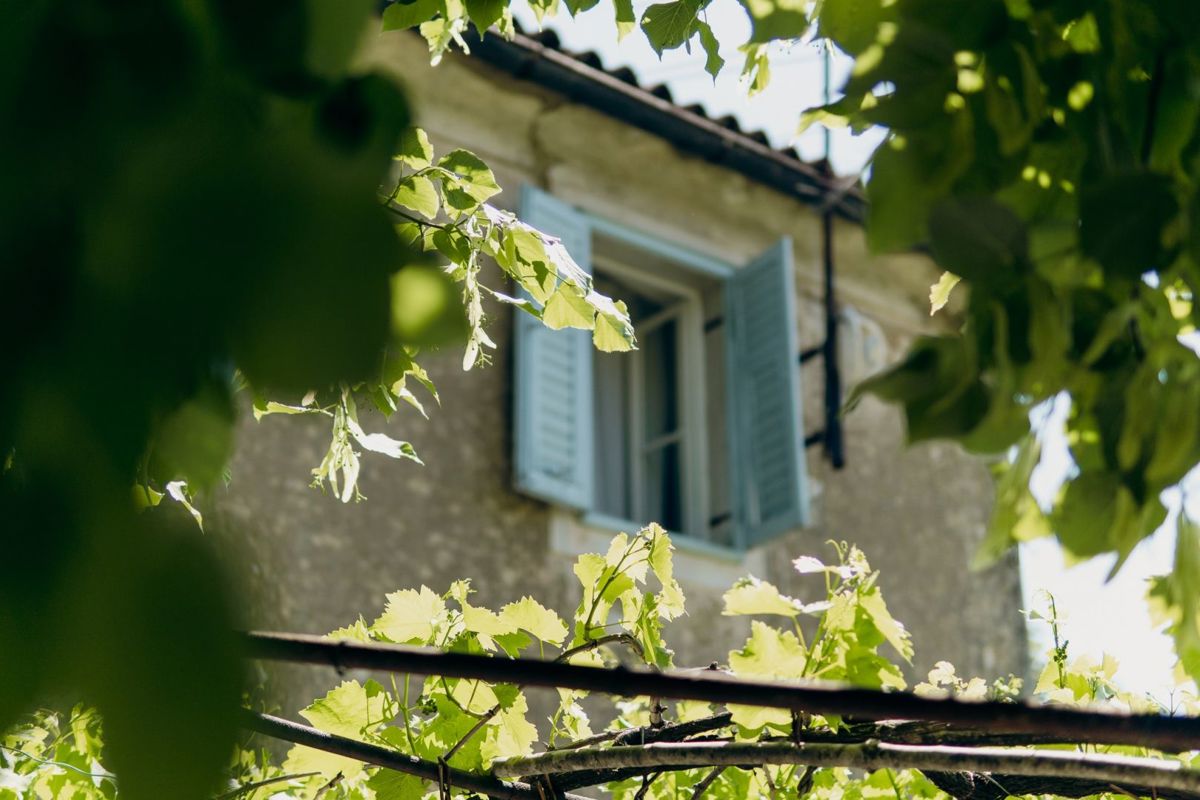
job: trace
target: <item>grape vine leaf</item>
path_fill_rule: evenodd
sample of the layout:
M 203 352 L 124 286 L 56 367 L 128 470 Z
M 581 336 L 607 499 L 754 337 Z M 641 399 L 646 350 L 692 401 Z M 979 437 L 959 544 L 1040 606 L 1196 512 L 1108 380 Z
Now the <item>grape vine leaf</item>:
M 425 586 L 418 590 L 402 590 L 388 594 L 384 613 L 371 626 L 372 632 L 382 635 L 392 642 L 403 644 L 425 644 L 430 642 L 438 628 L 443 624 L 447 610 L 444 599 Z

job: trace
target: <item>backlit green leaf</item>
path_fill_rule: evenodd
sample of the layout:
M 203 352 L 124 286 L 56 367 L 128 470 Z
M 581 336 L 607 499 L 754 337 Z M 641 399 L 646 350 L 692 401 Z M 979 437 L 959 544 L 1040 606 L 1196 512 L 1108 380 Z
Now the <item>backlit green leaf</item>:
M 594 320 L 593 341 L 596 348 L 603 352 L 625 352 L 636 349 L 633 327 L 629 320 L 628 315 L 624 313 L 617 315 L 605 312 L 599 312 Z M 619 308 L 624 312 L 623 304 Z
M 425 793 L 425 782 L 421 779 L 414 776 L 385 769 L 380 769 L 368 780 L 366 785 L 374 794 L 375 800 L 421 800 Z
M 751 634 L 742 649 L 729 652 L 729 665 L 734 673 L 741 676 L 780 678 L 799 678 L 804 676 L 807 662 L 807 653 L 794 633 L 775 629 L 755 619 L 751 624 Z
M 614 6 L 615 22 L 617 29 L 618 41 L 622 39 L 637 27 L 637 19 L 633 7 L 632 0 L 614 0 Z
M 934 315 L 948 304 L 952 289 L 961 281 L 959 277 L 945 270 L 937 282 L 930 287 L 930 316 Z
M 402 590 L 388 594 L 384 614 L 372 624 L 371 630 L 396 643 L 419 644 L 431 643 L 435 633 L 443 623 L 447 611 L 444 599 L 423 585 L 419 590 Z
M 910 663 L 914 652 L 910 636 L 901 623 L 894 619 L 888 610 L 881 593 L 877 586 L 861 595 L 860 605 L 869 617 L 871 622 L 887 641 L 905 661 Z
M 515 633 L 517 627 L 513 622 L 488 609 L 470 605 L 463 601 L 463 624 L 467 630 L 493 637 Z
M 366 728 L 381 721 L 385 702 L 382 687 L 373 680 L 364 685 L 352 680 L 343 682 L 320 699 L 300 711 L 300 715 L 316 728 L 330 733 L 358 739 Z
M 567 627 L 555 612 L 543 606 L 531 597 L 527 596 L 516 602 L 504 606 L 499 617 L 505 622 L 529 633 L 541 640 L 560 647 L 567 634 Z
M 724 59 L 720 54 L 720 45 L 710 25 L 702 20 L 698 20 L 696 25 L 701 44 L 706 54 L 705 69 L 715 80 L 725 63 Z
M 643 13 L 641 20 L 641 27 L 653 49 L 661 56 L 664 50 L 674 49 L 682 46 L 696 33 L 697 16 L 705 3 L 700 0 L 672 0 L 672 2 L 658 3 L 649 6 Z
M 537 728 L 526 719 L 527 705 L 524 695 L 517 695 L 513 704 L 499 713 L 487 728 L 486 735 L 481 746 L 481 754 L 485 766 L 499 759 L 530 755 L 533 751 L 533 744 L 538 738 Z
M 555 330 L 570 328 L 590 330 L 595 326 L 595 310 L 586 300 L 579 288 L 571 284 L 561 283 L 547 301 L 543 313 L 543 322 L 548 327 Z
M 360 617 L 354 624 L 337 629 L 327 634 L 327 638 L 337 640 L 367 643 L 373 641 L 368 628 L 364 620 Z
M 408 127 L 403 132 L 397 144 L 394 159 L 413 169 L 422 169 L 429 166 L 433 157 L 433 150 L 426 133 L 423 129 L 416 127 Z M 398 3 L 394 3 L 387 8 L 392 8 Z M 387 12 L 385 10 L 385 26 Z
M 448 182 L 444 189 L 447 203 L 460 210 L 471 210 L 500 192 L 500 188 L 496 183 L 493 173 L 477 156 L 465 150 L 458 149 L 447 154 L 438 161 L 438 166 L 455 174 L 460 179 L 452 184 Z
M 724 596 L 724 615 L 732 616 L 741 615 L 775 615 L 794 617 L 804 613 L 823 610 L 825 603 L 808 606 L 793 598 L 782 595 L 774 585 L 751 576 L 740 579 Z
M 398 204 L 417 212 L 430 219 L 436 217 L 440 207 L 440 203 L 437 191 L 430 179 L 422 175 L 413 175 L 405 176 L 397 186 L 391 198 Z

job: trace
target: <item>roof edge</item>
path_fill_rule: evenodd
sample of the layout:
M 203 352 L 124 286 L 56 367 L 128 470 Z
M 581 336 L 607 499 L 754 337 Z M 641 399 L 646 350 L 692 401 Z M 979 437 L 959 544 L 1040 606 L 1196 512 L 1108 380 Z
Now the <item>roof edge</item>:
M 689 108 L 683 108 L 646 89 L 520 32 L 508 39 L 494 33 L 481 37 L 473 28 L 465 38 L 473 56 L 517 77 L 538 84 L 662 138 L 682 150 L 727 168 L 824 211 L 829 210 L 848 220 L 862 222 L 867 204 L 858 180 L 838 179 L 822 165 L 807 163 L 784 151 L 775 150 L 752 136 L 725 126 Z

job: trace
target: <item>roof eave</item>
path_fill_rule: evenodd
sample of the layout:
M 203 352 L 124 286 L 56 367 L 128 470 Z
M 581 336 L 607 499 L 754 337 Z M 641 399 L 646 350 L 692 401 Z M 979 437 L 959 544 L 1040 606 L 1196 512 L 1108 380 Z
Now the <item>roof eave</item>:
M 519 32 L 509 40 L 495 34 L 480 37 L 472 30 L 467 40 L 472 55 L 521 79 L 530 81 L 663 138 L 681 150 L 720 165 L 820 209 L 830 209 L 847 220 L 862 221 L 866 201 L 857 182 L 840 179 L 826 171 L 766 145 L 744 133 L 730 129 L 694 111 L 676 105 L 639 86 L 631 84 Z

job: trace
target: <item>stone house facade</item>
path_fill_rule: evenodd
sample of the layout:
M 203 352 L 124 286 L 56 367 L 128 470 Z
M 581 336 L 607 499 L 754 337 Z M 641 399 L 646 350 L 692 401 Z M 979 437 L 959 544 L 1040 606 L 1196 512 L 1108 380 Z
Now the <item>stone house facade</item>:
M 830 556 L 829 538 L 857 543 L 877 569 L 893 614 L 911 630 L 916 648 L 914 678 L 944 658 L 968 675 L 1024 674 L 1027 656 L 1016 556 L 981 574 L 966 568 L 987 525 L 992 489 L 985 465 L 946 442 L 907 447 L 899 411 L 868 397 L 844 419 L 845 467 L 835 471 L 819 446 L 805 448 L 802 438 L 825 425 L 823 370 L 795 357 L 825 340 L 822 203 L 840 204 L 831 224 L 842 340 L 840 362 L 846 385 L 902 355 L 913 336 L 954 322 L 928 316 L 928 288 L 938 273 L 921 255 L 876 257 L 866 251 L 857 197 L 792 154 L 769 151 L 762 140 L 672 105 L 665 97 L 535 39 L 492 40 L 430 69 L 422 40 L 407 34 L 385 34 L 374 41 L 367 58 L 406 81 L 418 117 L 439 151 L 468 148 L 491 166 L 504 190 L 497 200 L 563 239 L 612 294 L 628 299 L 640 324 L 641 351 L 635 357 L 594 356 L 570 387 L 531 384 L 521 357 L 544 340 L 521 330 L 506 306 L 489 307 L 497 353 L 491 366 L 463 373 L 457 351 L 424 356 L 442 399 L 428 421 L 401 412 L 388 423 L 389 434 L 413 441 L 426 466 L 367 456 L 360 485 L 367 501 L 345 505 L 310 488 L 308 472 L 327 447 L 328 428 L 318 420 L 290 416 L 244 421 L 232 469 L 235 479 L 218 499 L 216 513 L 239 544 L 253 598 L 247 625 L 320 634 L 382 610 L 385 592 L 425 584 L 440 591 L 458 577 L 471 577 L 480 603 L 497 607 L 529 593 L 567 613 L 579 602 L 571 565 L 579 552 L 603 551 L 615 531 L 652 516 L 677 529 L 676 572 L 687 595 L 689 614 L 669 628 L 679 664 L 706 664 L 740 645 L 748 622 L 721 616 L 721 594 L 741 575 L 754 574 L 807 601 L 814 593 L 790 568 L 798 555 Z M 588 497 L 576 497 L 534 452 L 519 420 L 550 391 L 586 393 L 592 422 L 589 447 L 571 453 L 570 464 L 586 464 Z M 331 677 L 318 671 L 281 667 L 290 698 L 305 699 L 329 688 Z M 749 379 L 795 405 L 748 410 L 737 386 Z M 764 328 L 749 344 L 731 339 L 724 324 Z M 745 365 L 762 342 L 776 345 L 770 363 Z M 758 291 L 738 283 L 756 267 L 769 277 Z M 520 471 L 541 468 L 549 484 Z M 534 450 L 563 446 L 552 437 Z

